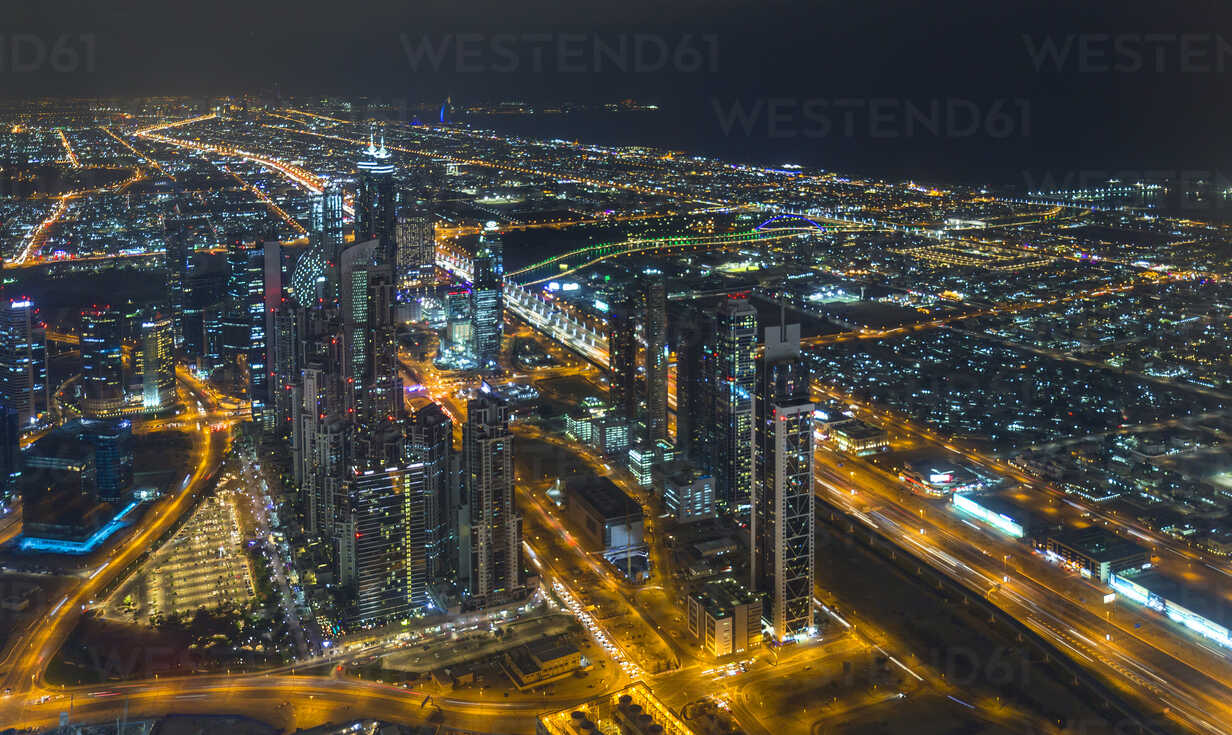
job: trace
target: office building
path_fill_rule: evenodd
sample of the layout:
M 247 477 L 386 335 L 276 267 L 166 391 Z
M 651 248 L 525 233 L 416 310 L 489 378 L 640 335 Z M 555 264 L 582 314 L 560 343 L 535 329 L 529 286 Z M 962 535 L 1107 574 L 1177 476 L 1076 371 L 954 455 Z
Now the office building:
M 713 349 L 713 377 L 708 379 L 714 393 L 712 462 L 709 468 L 715 479 L 716 499 L 722 511 L 733 515 L 742 523 L 747 522 L 753 479 L 753 448 L 754 442 L 753 397 L 756 382 L 757 312 L 745 294 L 735 294 L 725 297 L 717 308 L 714 319 L 715 331 Z
M 77 433 L 79 439 L 94 448 L 94 477 L 95 491 L 99 501 L 115 504 L 121 503 L 133 482 L 133 467 L 132 424 L 126 419 L 91 420 L 81 420 L 78 428 L 76 422 L 65 425 Z
M 93 306 L 81 310 L 81 332 L 80 343 L 82 359 L 82 385 L 84 396 L 82 410 L 86 416 L 99 418 L 119 415 L 124 406 L 124 392 L 121 323 L 119 310 L 106 306 Z
M 381 261 L 392 266 L 397 262 L 395 221 L 396 207 L 393 177 L 395 169 L 382 135 L 378 148 L 371 137 L 363 158 L 357 163 L 358 177 L 358 189 L 355 205 L 355 242 L 379 240 L 382 253 Z
M 522 585 L 521 566 L 521 518 L 516 506 L 513 485 L 513 436 L 509 429 L 509 405 L 495 393 L 489 391 L 468 402 L 466 422 L 463 427 L 462 472 L 464 496 L 459 520 L 460 534 L 459 576 L 466 574 L 465 593 L 473 606 L 483 606 L 506 598 Z
M 409 434 L 412 456 L 424 464 L 430 491 L 427 525 L 429 530 L 428 551 L 430 576 L 433 582 L 451 579 L 456 566 L 457 514 L 460 502 L 455 453 L 453 449 L 453 423 L 439 405 L 431 403 L 417 411 L 410 421 Z
M 626 303 L 611 309 L 608 319 L 609 404 L 610 410 L 629 422 L 635 422 L 639 414 L 639 399 L 637 386 L 638 368 L 638 347 L 634 314 Z
M 141 338 L 139 349 L 135 351 L 137 373 L 140 377 L 143 411 L 154 412 L 169 408 L 177 402 L 177 394 L 175 380 L 174 331 L 173 322 L 169 315 L 150 309 L 141 324 Z
M 473 267 L 470 309 L 474 357 L 482 370 L 497 365 L 500 356 L 503 325 L 504 293 L 503 245 L 499 239 L 491 235 L 485 235 L 481 238 L 472 260 Z
M 688 599 L 688 628 L 705 652 L 717 658 L 739 653 L 744 653 L 760 647 L 762 643 L 762 603 L 761 596 L 749 590 L 730 577 L 725 577 L 700 584 Z
M 780 641 L 811 635 L 814 629 L 813 606 L 815 517 L 813 487 L 813 409 L 808 368 L 800 354 L 800 325 L 793 324 L 766 328 L 763 357 L 757 374 L 755 478 L 750 530 L 751 547 L 750 588 L 765 594 L 765 617 L 772 636 Z
M 174 345 L 183 344 L 185 331 L 184 312 L 188 296 L 188 276 L 192 253 L 189 243 L 189 223 L 180 217 L 168 216 L 165 222 L 164 247 L 164 266 L 167 277 L 167 298 L 170 316 L 172 323 Z
M 429 577 L 427 511 L 431 493 L 426 470 L 421 462 L 378 469 L 360 470 L 354 467 L 345 488 L 344 525 L 345 533 L 341 535 L 339 556 L 342 561 L 342 581 L 354 588 L 354 622 L 363 625 L 389 623 L 407 619 L 431 605 L 428 590 Z
M 400 290 L 425 287 L 435 282 L 435 222 L 430 212 L 418 209 L 411 209 L 400 214 L 397 225 L 397 247 L 396 282 Z
M 646 345 L 645 354 L 646 420 L 647 444 L 668 438 L 668 369 L 666 284 L 662 276 L 652 276 L 644 291 L 644 314 L 643 331 Z
M 687 523 L 716 517 L 714 499 L 713 478 L 708 474 L 700 470 L 686 466 L 671 467 L 663 476 L 663 500 L 665 511 L 680 523 Z
M 48 396 L 45 329 L 37 317 L 37 310 L 28 298 L 0 299 L 0 405 L 16 411 L 19 430 L 25 430 L 37 423 L 48 409 Z

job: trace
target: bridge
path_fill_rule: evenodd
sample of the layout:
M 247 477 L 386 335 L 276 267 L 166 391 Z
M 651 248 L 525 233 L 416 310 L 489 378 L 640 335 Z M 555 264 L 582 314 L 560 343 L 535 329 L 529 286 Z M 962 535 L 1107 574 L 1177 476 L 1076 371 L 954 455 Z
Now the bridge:
M 799 237 L 808 233 L 797 229 L 754 229 L 736 232 L 716 234 L 675 236 L 652 238 L 636 238 L 614 243 L 604 243 L 573 250 L 508 273 L 507 277 L 525 286 L 537 285 L 559 277 L 566 276 L 610 258 L 633 254 L 654 252 L 668 254 L 697 250 L 717 249 L 769 242 Z

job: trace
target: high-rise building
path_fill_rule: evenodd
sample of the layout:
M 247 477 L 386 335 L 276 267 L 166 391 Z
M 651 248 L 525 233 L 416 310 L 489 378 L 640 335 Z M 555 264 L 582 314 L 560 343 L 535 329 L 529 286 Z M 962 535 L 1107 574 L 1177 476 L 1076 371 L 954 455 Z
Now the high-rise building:
M 37 316 L 35 307 L 29 299 L 0 299 L 0 405 L 16 411 L 19 430 L 24 430 L 38 421 L 48 408 L 48 396 L 45 331 Z
M 636 324 L 633 313 L 627 304 L 622 304 L 612 308 L 608 317 L 608 358 L 610 375 L 609 382 L 609 408 L 627 421 L 632 422 L 638 418 L 639 408 L 637 385 L 637 349 Z
M 754 441 L 753 396 L 756 380 L 757 312 L 744 294 L 728 295 L 718 306 L 714 320 L 716 328 L 713 347 L 714 428 L 716 435 L 713 444 L 713 466 L 709 468 L 714 476 L 716 499 L 722 511 L 734 514 L 739 521 L 746 522 L 753 482 L 753 445 Z
M 472 336 L 476 361 L 482 369 L 498 364 L 503 328 L 504 286 L 503 248 L 500 239 L 490 235 L 484 235 L 480 240 L 473 256 L 471 303 Z
M 80 343 L 82 359 L 82 384 L 84 393 L 83 414 L 92 417 L 106 417 L 118 415 L 124 404 L 121 322 L 120 311 L 109 306 L 92 306 L 81 310 L 81 332 Z
M 431 213 L 423 210 L 413 209 L 399 215 L 397 227 L 397 248 L 396 281 L 399 289 L 403 290 L 430 285 L 434 281 L 435 269 L 435 224 Z
M 355 622 L 362 625 L 388 623 L 406 619 L 430 605 L 429 589 L 429 536 L 427 507 L 432 498 L 424 463 L 415 462 L 378 469 L 353 469 L 345 488 L 344 529 L 339 548 L 344 583 L 354 587 Z
M 141 324 L 141 339 L 139 348 L 136 352 L 137 372 L 141 379 L 142 406 L 145 411 L 158 411 L 172 406 L 176 401 L 173 323 L 169 315 L 150 308 Z
M 689 306 L 676 314 L 674 348 L 676 355 L 676 448 L 681 455 L 691 458 L 695 463 L 708 469 L 712 468 L 713 446 L 717 428 L 714 424 L 714 358 L 713 345 L 714 329 L 712 315 L 700 309 Z
M 188 223 L 181 218 L 168 217 L 165 224 L 164 245 L 164 266 L 167 276 L 167 301 L 173 329 L 173 340 L 175 345 L 183 344 L 185 331 L 184 312 L 188 296 L 187 289 L 188 273 L 192 254 L 189 243 Z
M 395 169 L 382 135 L 379 149 L 371 138 L 364 157 L 357 163 L 358 175 L 358 192 L 355 209 L 355 242 L 379 240 L 382 253 L 382 262 L 392 265 L 397 259 L 395 238 L 396 234 L 395 224 L 396 206 L 393 177 Z
M 667 409 L 668 387 L 667 317 L 666 284 L 662 276 L 655 276 L 647 283 L 644 293 L 644 314 L 643 331 L 646 344 L 645 358 L 646 413 L 647 443 L 666 440 L 668 436 L 668 414 Z
M 814 537 L 815 533 L 813 482 L 813 414 L 808 367 L 800 355 L 800 325 L 795 324 L 766 328 L 764 354 L 757 374 L 755 482 L 750 527 L 751 548 L 750 587 L 764 593 L 765 617 L 774 638 L 779 641 L 809 635 L 813 632 Z
M 463 427 L 462 471 L 464 496 L 459 521 L 460 532 L 459 577 L 466 573 L 464 591 L 472 605 L 479 606 L 498 601 L 521 586 L 521 518 L 517 511 L 513 486 L 513 437 L 509 429 L 509 405 L 501 398 L 489 390 L 483 395 L 468 402 L 466 422 Z
M 94 447 L 94 480 L 99 501 L 117 504 L 122 501 L 124 494 L 133 483 L 133 455 L 131 422 L 125 418 L 105 420 L 82 420 L 79 438 Z
M 0 402 L 0 503 L 8 505 L 17 490 L 22 470 L 22 455 L 20 447 L 19 413 L 13 408 Z
M 428 506 L 429 557 L 431 577 L 434 582 L 451 578 L 456 564 L 457 510 L 460 503 L 455 454 L 453 448 L 453 424 L 447 414 L 434 402 L 417 411 L 410 422 L 411 455 L 424 463 L 431 489 L 431 501 Z

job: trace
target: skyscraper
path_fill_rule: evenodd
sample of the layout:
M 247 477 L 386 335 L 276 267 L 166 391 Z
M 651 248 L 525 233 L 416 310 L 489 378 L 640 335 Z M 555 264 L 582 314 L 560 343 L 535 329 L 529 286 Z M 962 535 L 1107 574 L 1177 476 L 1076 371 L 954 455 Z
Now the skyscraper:
M 716 500 L 725 512 L 734 513 L 739 520 L 746 522 L 753 482 L 753 396 L 756 378 L 757 312 L 743 293 L 726 296 L 718 306 L 715 318 L 716 331 L 713 352 L 714 425 L 716 434 L 713 449 L 713 466 Z
M 393 177 L 395 169 L 382 135 L 379 149 L 371 138 L 364 157 L 357 163 L 358 175 L 358 193 L 355 210 L 355 241 L 360 242 L 374 239 L 379 240 L 382 251 L 382 261 L 391 265 L 396 262 L 395 221 L 396 207 Z
M 142 405 L 145 411 L 157 411 L 172 406 L 176 401 L 173 324 L 170 316 L 150 308 L 141 325 L 141 341 L 137 359 L 142 389 Z
M 667 410 L 668 380 L 666 285 L 662 276 L 653 276 L 646 285 L 644 293 L 644 314 L 643 331 L 646 344 L 645 361 L 646 411 L 647 443 L 668 439 L 668 414 Z
M 84 391 L 83 413 L 92 417 L 104 417 L 118 415 L 124 404 L 122 348 L 120 316 L 119 311 L 109 306 L 96 306 L 81 310 L 81 327 L 82 383 Z
M 714 390 L 713 315 L 690 304 L 674 314 L 676 366 L 676 449 L 682 455 L 688 457 L 700 467 L 712 469 L 713 447 L 716 428 L 713 422 L 714 410 Z
M 496 365 L 499 359 L 503 328 L 504 286 L 503 250 L 501 241 L 494 236 L 484 235 L 480 240 L 473 257 L 471 304 L 472 337 L 476 361 L 482 369 Z
M 168 216 L 165 223 L 164 248 L 164 266 L 167 276 L 167 298 L 173 330 L 173 340 L 175 345 L 183 344 L 185 331 L 184 318 L 184 311 L 188 297 L 187 284 L 191 253 L 189 246 L 188 223 L 181 218 Z
M 752 588 L 765 593 L 765 615 L 776 641 L 812 634 L 813 625 L 814 540 L 815 532 L 813 481 L 813 416 L 808 367 L 800 355 L 800 325 L 793 324 L 766 328 L 764 355 L 757 374 L 755 483 L 750 525 L 751 551 L 750 579 Z
M 485 394 L 468 402 L 466 422 L 463 427 L 462 473 L 464 494 L 459 523 L 462 549 L 459 556 L 460 576 L 466 572 L 466 594 L 473 606 L 481 606 L 498 601 L 521 586 L 521 518 L 517 511 L 513 486 L 513 437 L 509 429 L 509 406 L 503 399 L 485 388 Z
M 431 284 L 435 273 L 435 223 L 430 212 L 418 208 L 402 212 L 398 219 L 397 230 L 397 250 L 396 279 L 398 288 L 402 290 Z
M 339 552 L 341 559 L 344 584 L 354 585 L 355 623 L 366 625 L 404 620 L 430 604 L 428 593 L 428 559 L 429 537 L 426 508 L 431 494 L 424 463 L 415 462 L 378 469 L 353 469 L 345 488 L 344 527 Z
M 41 323 L 37 320 L 34 305 L 29 299 L 0 299 L 0 404 L 16 411 L 19 429 L 29 428 L 48 409 L 47 375 L 45 333 Z
M 636 324 L 630 304 L 621 304 L 612 308 L 608 317 L 608 358 L 610 374 L 609 389 L 609 405 L 610 409 L 629 421 L 637 420 L 639 404 L 637 386 L 637 353 Z
M 428 506 L 429 556 L 431 577 L 434 581 L 449 578 L 456 566 L 457 511 L 460 499 L 453 445 L 453 423 L 437 404 L 431 403 L 416 412 L 410 423 L 411 454 L 425 465 L 431 490 L 431 501 Z

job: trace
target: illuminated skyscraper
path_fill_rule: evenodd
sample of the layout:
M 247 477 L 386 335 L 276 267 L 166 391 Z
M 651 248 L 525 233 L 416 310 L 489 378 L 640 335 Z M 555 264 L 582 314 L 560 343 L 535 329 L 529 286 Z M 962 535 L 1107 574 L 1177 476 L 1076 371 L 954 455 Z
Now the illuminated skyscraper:
M 396 279 L 398 288 L 402 290 L 429 285 L 433 282 L 435 273 L 435 224 L 432 216 L 429 212 L 417 209 L 404 212 L 398 217 L 397 232 L 397 256 Z
M 652 276 L 644 290 L 644 314 L 643 331 L 646 344 L 645 361 L 647 443 L 652 443 L 659 440 L 666 440 L 668 436 L 668 415 L 667 408 L 668 386 L 668 370 L 666 285 L 662 276 Z
M 811 634 L 813 627 L 814 546 L 815 530 L 813 483 L 813 414 L 808 367 L 800 355 L 800 325 L 796 324 L 766 328 L 764 354 L 757 375 L 755 478 L 750 530 L 752 545 L 750 576 L 752 589 L 765 593 L 765 617 L 776 641 Z
M 481 238 L 473 257 L 473 266 L 471 300 L 472 337 L 476 361 L 483 369 L 497 364 L 500 355 L 503 326 L 504 295 L 503 290 L 504 279 L 502 243 L 497 237 L 486 235 Z
M 84 391 L 83 413 L 92 417 L 105 417 L 118 415 L 124 404 L 122 348 L 120 316 L 119 311 L 108 306 L 93 306 L 81 310 L 81 327 L 82 383 Z
M 636 421 L 639 405 L 637 386 L 637 353 L 636 324 L 630 305 L 622 304 L 612 307 L 608 317 L 608 358 L 610 374 L 609 391 L 609 407 L 628 421 Z
M 713 449 L 713 465 L 716 499 L 721 508 L 744 522 L 747 518 L 753 481 L 753 445 L 754 441 L 753 396 L 756 381 L 757 313 L 745 295 L 729 295 L 718 306 L 715 318 L 716 329 L 713 348 L 714 425 L 716 433 Z
M 136 354 L 137 370 L 141 380 L 143 408 L 147 411 L 157 411 L 172 406 L 177 400 L 174 367 L 173 325 L 170 317 L 155 310 L 149 310 L 141 325 L 141 341 L 139 350 Z
M 427 525 L 431 491 L 425 466 L 421 461 L 377 469 L 353 470 L 345 486 L 344 528 L 339 547 L 343 583 L 354 587 L 355 622 L 365 625 L 403 621 L 431 604 L 428 592 L 430 534 Z
M 0 386 L 0 404 L 15 411 L 20 429 L 29 428 L 48 408 L 48 398 L 45 332 L 37 317 L 36 310 L 29 298 L 0 299 Z
M 503 399 L 490 391 L 468 402 L 466 422 L 463 427 L 462 473 L 463 477 L 463 505 L 459 513 L 460 542 L 459 577 L 465 586 L 465 593 L 475 607 L 493 603 L 521 586 L 521 519 L 516 507 L 513 485 L 513 437 L 509 429 L 509 406 Z
M 428 505 L 429 555 L 431 576 L 434 581 L 450 578 L 456 565 L 457 512 L 460 499 L 453 442 L 453 423 L 437 404 L 431 403 L 417 411 L 411 421 L 409 434 L 412 456 L 423 462 L 427 472 L 432 498 Z
M 167 275 L 169 315 L 173 325 L 173 340 L 176 345 L 183 343 L 185 330 L 184 323 L 184 311 L 188 297 L 187 282 L 191 256 L 189 241 L 188 225 L 183 219 L 168 217 L 165 224 L 164 247 L 164 266 Z
M 374 239 L 379 240 L 382 253 L 381 261 L 392 265 L 397 261 L 395 220 L 396 208 L 393 177 L 395 169 L 382 137 L 378 148 L 371 139 L 364 156 L 358 163 L 358 193 L 355 210 L 355 241 L 360 242 Z

